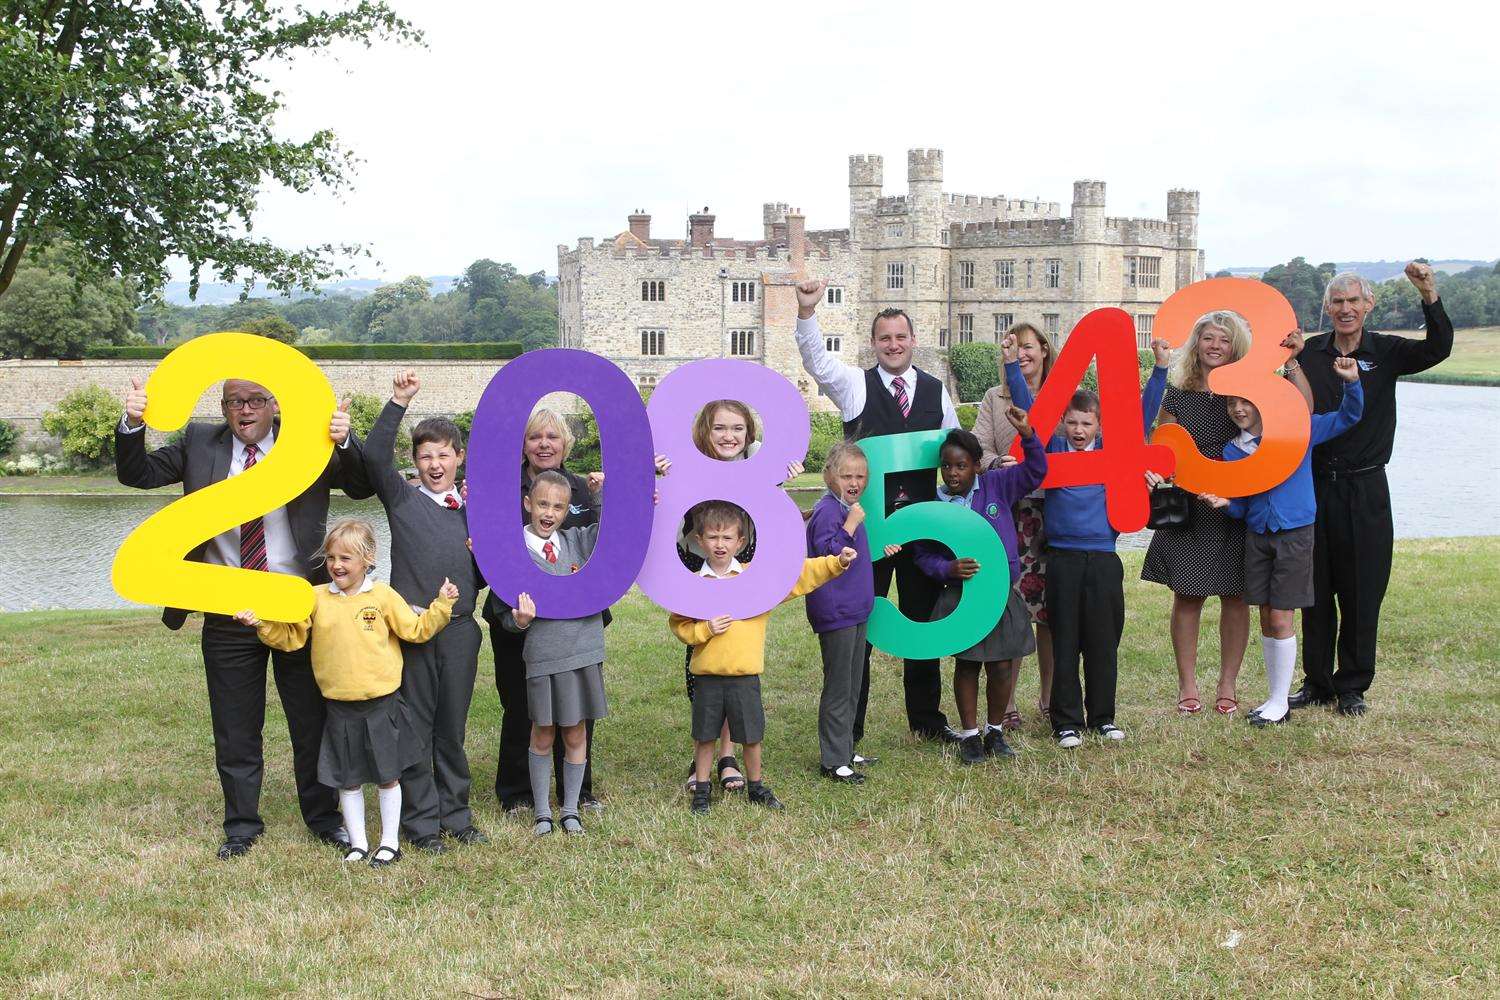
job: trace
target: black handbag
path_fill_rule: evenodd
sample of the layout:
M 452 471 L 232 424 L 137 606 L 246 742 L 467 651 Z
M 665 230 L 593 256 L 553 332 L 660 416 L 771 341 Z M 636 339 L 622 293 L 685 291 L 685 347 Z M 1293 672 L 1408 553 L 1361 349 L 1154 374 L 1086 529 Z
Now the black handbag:
M 1188 491 L 1164 483 L 1150 490 L 1150 516 L 1146 526 L 1154 530 L 1183 527 L 1187 524 L 1190 516 L 1192 495 Z

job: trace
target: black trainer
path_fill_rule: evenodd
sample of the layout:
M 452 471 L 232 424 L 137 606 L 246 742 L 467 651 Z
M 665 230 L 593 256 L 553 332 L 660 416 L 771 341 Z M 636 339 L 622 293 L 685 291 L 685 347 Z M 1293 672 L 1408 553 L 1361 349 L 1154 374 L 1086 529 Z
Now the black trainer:
M 759 782 L 751 782 L 748 787 L 747 797 L 749 802 L 773 810 L 780 810 L 784 808 L 783 804 L 768 787 Z
M 989 728 L 983 738 L 984 749 L 988 756 L 1014 757 L 1018 753 L 1004 739 L 1002 729 Z
M 1315 690 L 1310 690 L 1305 683 L 1300 689 L 1289 696 L 1288 701 L 1289 708 L 1297 709 L 1318 706 L 1332 705 L 1335 699 L 1330 695 L 1321 694 Z
M 983 738 L 976 734 L 961 738 L 958 749 L 960 760 L 965 764 L 971 765 L 983 762 L 988 756 Z
M 707 814 L 711 809 L 712 781 L 703 781 L 695 784 L 692 793 L 690 809 L 695 814 Z
M 1368 710 L 1368 705 L 1361 694 L 1341 694 L 1338 699 L 1337 710 L 1339 714 L 1347 716 L 1363 716 Z

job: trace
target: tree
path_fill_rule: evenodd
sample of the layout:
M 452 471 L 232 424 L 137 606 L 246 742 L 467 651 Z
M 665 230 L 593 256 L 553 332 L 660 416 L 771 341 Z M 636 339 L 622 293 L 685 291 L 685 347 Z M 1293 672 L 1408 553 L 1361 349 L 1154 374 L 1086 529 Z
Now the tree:
M 46 252 L 33 252 L 16 272 L 10 292 L 0 297 L 0 356 L 23 358 L 79 358 L 90 345 L 127 343 L 135 334 L 134 292 L 129 283 L 118 279 L 84 280 L 68 272 L 70 262 L 64 248 L 55 247 Z
M 240 324 L 233 328 L 243 332 L 262 336 L 288 344 L 296 343 L 298 338 L 298 329 L 281 316 L 272 314 Z
M 11 0 L 0 23 L 0 260 L 0 296 L 11 286 L 29 245 L 63 237 L 75 244 L 94 277 L 118 273 L 136 278 L 147 293 L 166 282 L 168 258 L 181 256 L 189 262 L 193 294 L 206 266 L 221 280 L 251 283 L 258 274 L 273 288 L 307 287 L 344 272 L 334 264 L 335 253 L 358 253 L 360 247 L 328 245 L 286 250 L 249 234 L 261 187 L 268 180 L 300 192 L 348 185 L 354 161 L 329 129 L 300 140 L 278 138 L 274 126 L 283 101 L 266 76 L 269 65 L 346 40 L 420 42 L 421 34 L 380 0 L 365 0 L 333 12 L 291 8 L 279 0 L 219 0 L 213 5 L 177 0 L 148 3 Z
M 1273 266 L 1262 275 L 1261 280 L 1279 290 L 1293 307 L 1299 324 L 1305 329 L 1317 329 L 1322 312 L 1322 295 L 1329 279 L 1333 276 L 1335 265 L 1325 263 L 1314 269 L 1303 257 L 1297 257 L 1286 264 Z
M 471 307 L 482 299 L 489 298 L 500 299 L 503 304 L 505 293 L 505 286 L 517 279 L 518 273 L 513 265 L 506 263 L 498 263 L 490 259 L 486 258 L 474 261 L 463 274 L 454 287 L 466 296 Z
M 380 342 L 400 342 L 405 324 L 389 322 L 402 306 L 431 300 L 427 279 L 417 275 L 412 275 L 395 284 L 382 285 L 357 304 L 350 319 L 356 339 Z

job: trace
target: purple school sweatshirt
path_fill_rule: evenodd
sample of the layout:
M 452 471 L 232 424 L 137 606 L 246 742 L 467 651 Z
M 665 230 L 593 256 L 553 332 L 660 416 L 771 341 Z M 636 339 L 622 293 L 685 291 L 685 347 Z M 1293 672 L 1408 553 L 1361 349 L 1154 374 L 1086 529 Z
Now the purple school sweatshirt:
M 815 506 L 806 527 L 808 557 L 839 554 L 845 546 L 855 549 L 859 556 L 843 574 L 824 584 L 805 597 L 806 614 L 813 631 L 820 634 L 858 625 L 867 620 L 873 608 L 874 592 L 873 568 L 866 530 L 862 523 L 851 536 L 842 527 L 849 511 L 831 492 L 825 493 Z
M 1012 583 L 1018 582 L 1020 575 L 1018 545 L 1012 508 L 1015 502 L 1035 489 L 1045 477 L 1047 468 L 1046 454 L 1039 436 L 1035 432 L 1022 440 L 1025 459 L 1020 464 L 985 472 L 978 477 L 970 509 L 991 525 L 1002 542 L 1009 562 Z M 934 580 L 949 581 L 948 568 L 955 557 L 949 548 L 936 542 L 924 540 L 915 543 L 914 559 L 919 569 Z

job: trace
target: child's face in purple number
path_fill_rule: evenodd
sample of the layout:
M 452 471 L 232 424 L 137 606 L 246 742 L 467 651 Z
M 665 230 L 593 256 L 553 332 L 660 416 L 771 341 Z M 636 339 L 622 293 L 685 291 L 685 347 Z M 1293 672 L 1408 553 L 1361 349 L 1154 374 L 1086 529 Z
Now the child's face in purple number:
M 829 488 L 844 504 L 851 505 L 858 501 L 865 489 L 868 481 L 868 470 L 867 463 L 855 458 L 850 458 L 842 462 L 836 470 L 830 470 L 824 478 Z
M 1256 406 L 1248 400 L 1238 397 L 1228 397 L 1226 402 L 1228 414 L 1231 420 L 1240 430 L 1250 432 L 1252 436 L 1259 435 L 1262 429 L 1262 423 L 1261 416 Z
M 709 438 L 716 457 L 722 460 L 733 460 L 740 458 L 746 447 L 748 431 L 745 419 L 735 411 L 725 408 L 720 408 L 713 414 Z
M 523 500 L 523 504 L 529 516 L 532 529 L 539 537 L 548 538 L 565 520 L 569 512 L 570 491 L 554 484 L 544 483 L 530 492 Z
M 977 464 L 969 453 L 961 448 L 950 446 L 943 449 L 940 456 L 940 473 L 948 492 L 953 495 L 966 495 L 972 487 L 978 471 Z
M 698 535 L 700 545 L 707 556 L 709 564 L 715 571 L 722 572 L 727 569 L 732 559 L 740 552 L 744 545 L 744 538 L 739 525 L 727 524 L 707 526 L 703 532 Z
M 1075 450 L 1085 450 L 1093 443 L 1098 431 L 1098 414 L 1093 412 L 1069 409 L 1065 414 L 1063 422 L 1064 432 L 1070 446 Z

